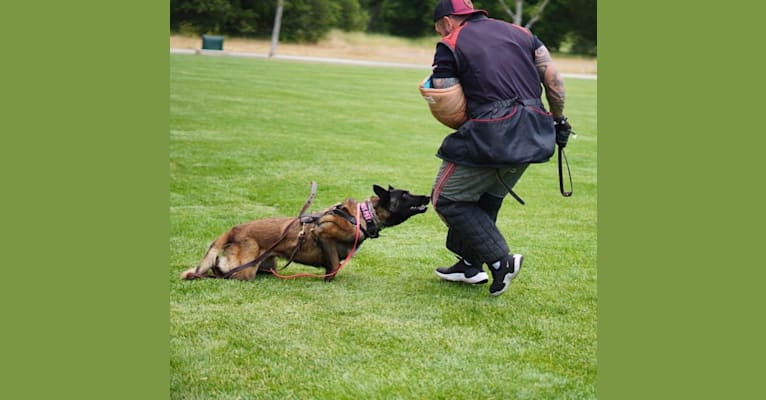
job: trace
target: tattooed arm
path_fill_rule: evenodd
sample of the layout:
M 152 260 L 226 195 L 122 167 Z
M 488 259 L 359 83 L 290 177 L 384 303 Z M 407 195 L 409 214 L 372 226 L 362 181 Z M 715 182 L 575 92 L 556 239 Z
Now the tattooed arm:
M 459 80 L 456 78 L 451 77 L 449 78 L 433 78 L 432 80 L 432 84 L 434 88 L 439 89 L 447 88 L 458 84 Z
M 436 49 L 434 56 L 432 78 L 432 87 L 438 89 L 445 89 L 456 85 L 460 83 L 457 77 L 457 63 L 453 51 L 445 44 L 440 42 L 436 45 Z
M 563 80 L 557 68 L 553 62 L 547 48 L 543 45 L 535 50 L 535 64 L 542 83 L 544 87 L 547 100 L 551 112 L 555 118 L 563 117 L 565 101 L 565 89 Z

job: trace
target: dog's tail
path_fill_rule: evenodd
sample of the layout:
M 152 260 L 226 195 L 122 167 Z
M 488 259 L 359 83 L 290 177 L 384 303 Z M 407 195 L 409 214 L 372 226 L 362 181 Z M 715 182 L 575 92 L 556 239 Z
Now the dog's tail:
M 207 272 L 217 264 L 218 256 L 228 242 L 232 231 L 227 231 L 216 239 L 215 241 L 211 243 L 202 259 L 197 267 L 189 269 L 181 273 L 180 278 L 186 280 L 191 280 L 204 277 Z

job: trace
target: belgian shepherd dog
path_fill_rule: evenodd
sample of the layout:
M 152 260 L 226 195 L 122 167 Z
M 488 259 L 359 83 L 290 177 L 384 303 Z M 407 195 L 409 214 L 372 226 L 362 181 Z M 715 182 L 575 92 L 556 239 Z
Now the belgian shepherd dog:
M 430 197 L 423 195 L 414 195 L 405 190 L 395 189 L 389 185 L 388 190 L 373 184 L 374 195 L 361 202 L 348 198 L 334 206 L 317 213 L 295 217 L 275 217 L 251 221 L 237 225 L 222 234 L 212 242 L 197 267 L 184 271 L 180 277 L 186 280 L 209 277 L 253 280 L 258 272 L 275 272 L 277 258 L 325 269 L 324 280 L 331 281 L 339 269 L 341 261 L 358 248 L 366 238 L 378 238 L 380 230 L 401 224 L 414 215 L 426 212 Z

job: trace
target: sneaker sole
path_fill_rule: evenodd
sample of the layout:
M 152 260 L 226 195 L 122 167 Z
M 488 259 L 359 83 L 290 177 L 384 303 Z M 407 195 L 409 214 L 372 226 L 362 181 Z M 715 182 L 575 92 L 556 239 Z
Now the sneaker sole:
M 514 254 L 514 272 L 505 275 L 503 279 L 504 288 L 496 292 L 490 292 L 491 296 L 496 296 L 500 295 L 506 291 L 510 286 L 511 281 L 519 275 L 523 262 L 523 255 Z
M 464 274 L 460 273 L 445 274 L 435 271 L 436 275 L 440 277 L 441 279 L 453 282 L 461 282 L 473 284 L 483 284 L 488 282 L 488 276 L 486 272 L 481 272 L 477 274 L 470 278 L 466 278 Z

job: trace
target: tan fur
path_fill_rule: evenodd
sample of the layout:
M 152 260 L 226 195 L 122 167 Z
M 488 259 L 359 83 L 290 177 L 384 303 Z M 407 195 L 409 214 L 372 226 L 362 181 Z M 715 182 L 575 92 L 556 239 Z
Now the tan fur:
M 221 235 L 213 242 L 197 267 L 184 271 L 181 275 L 181 279 L 191 279 L 206 274 L 216 263 L 220 272 L 225 273 L 258 257 L 280 237 L 285 227 L 289 225 L 287 237 L 274 249 L 272 256 L 267 258 L 258 266 L 249 267 L 234 274 L 232 278 L 246 280 L 252 280 L 258 270 L 268 271 L 275 266 L 275 257 L 288 259 L 297 245 L 300 232 L 304 231 L 306 238 L 294 258 L 295 262 L 308 265 L 323 266 L 327 262 L 330 266 L 327 272 L 332 273 L 338 270 L 341 259 L 346 257 L 354 244 L 355 226 L 348 221 L 336 215 L 326 214 L 319 219 L 316 225 L 312 224 L 301 225 L 296 218 L 280 217 L 257 220 L 238 225 Z M 355 215 L 357 203 L 354 199 L 346 199 L 343 204 L 343 209 L 350 215 Z M 377 198 L 372 198 L 373 205 L 377 203 Z M 324 254 L 328 254 L 330 259 L 326 260 Z
M 237 225 L 222 234 L 211 243 L 197 267 L 182 272 L 180 278 L 189 280 L 206 277 L 227 277 L 250 281 L 259 272 L 267 272 L 275 267 L 277 258 L 287 259 L 302 264 L 325 268 L 328 281 L 333 279 L 339 268 L 341 260 L 347 257 L 354 247 L 357 226 L 342 216 L 338 215 L 337 211 L 356 218 L 361 227 L 358 247 L 366 238 L 365 232 L 371 232 L 365 219 L 357 216 L 357 201 L 349 198 L 332 207 L 302 219 L 286 217 L 276 217 L 257 220 Z M 368 201 L 376 218 L 375 224 L 377 230 L 400 224 L 412 216 L 426 211 L 429 197 L 421 195 L 412 195 L 408 191 L 395 189 L 390 186 L 388 190 L 373 184 L 373 190 L 379 196 L 371 196 Z M 260 259 L 259 263 L 240 268 L 239 267 Z M 378 237 L 373 232 L 371 237 Z M 280 241 L 284 232 L 286 236 Z

